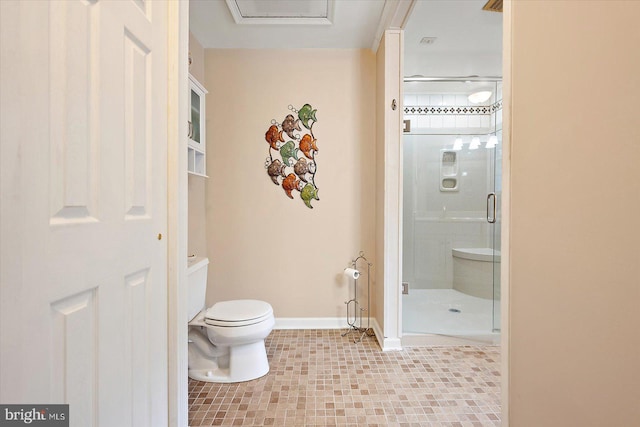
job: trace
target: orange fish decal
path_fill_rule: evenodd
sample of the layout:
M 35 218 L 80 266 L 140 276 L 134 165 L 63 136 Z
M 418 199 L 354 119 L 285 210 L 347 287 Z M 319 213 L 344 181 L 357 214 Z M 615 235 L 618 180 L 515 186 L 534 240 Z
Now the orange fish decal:
M 317 140 L 312 138 L 310 134 L 305 134 L 302 138 L 299 144 L 299 148 L 303 153 L 306 157 L 313 160 L 313 157 L 311 151 L 313 150 L 317 153 L 319 151 L 316 144 Z
M 296 175 L 292 173 L 291 172 L 283 181 L 282 186 L 285 192 L 289 198 L 293 199 L 292 193 L 291 192 L 295 189 L 299 191 L 300 191 L 300 185 L 301 187 L 300 181 L 296 179 Z
M 284 142 L 282 135 L 282 131 L 279 131 L 277 125 L 271 125 L 265 134 L 265 139 L 270 145 L 273 150 L 279 150 L 278 141 Z

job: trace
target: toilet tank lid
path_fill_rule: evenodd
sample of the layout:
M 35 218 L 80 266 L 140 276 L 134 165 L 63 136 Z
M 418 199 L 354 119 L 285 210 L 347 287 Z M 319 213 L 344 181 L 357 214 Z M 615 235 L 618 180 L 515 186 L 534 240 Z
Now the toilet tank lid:
M 187 274 L 191 274 L 196 271 L 209 264 L 209 259 L 206 257 L 201 257 L 191 256 L 193 257 L 188 257 L 187 264 Z
M 235 300 L 218 302 L 206 310 L 205 318 L 215 320 L 227 321 L 231 322 L 248 320 L 268 316 L 274 312 L 270 304 L 259 300 L 246 300 Z

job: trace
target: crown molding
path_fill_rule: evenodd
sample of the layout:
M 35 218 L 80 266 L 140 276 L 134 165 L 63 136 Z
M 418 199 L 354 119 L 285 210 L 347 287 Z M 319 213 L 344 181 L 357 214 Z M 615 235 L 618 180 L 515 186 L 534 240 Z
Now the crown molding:
M 378 48 L 384 32 L 389 29 L 404 29 L 417 0 L 386 0 L 381 15 L 371 49 L 375 53 Z

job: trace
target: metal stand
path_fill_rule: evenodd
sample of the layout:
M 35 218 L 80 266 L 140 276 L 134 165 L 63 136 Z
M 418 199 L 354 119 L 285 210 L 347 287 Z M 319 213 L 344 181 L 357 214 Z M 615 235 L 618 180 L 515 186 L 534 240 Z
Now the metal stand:
M 353 340 L 354 343 L 362 341 L 364 336 L 374 336 L 373 332 L 370 327 L 370 282 L 370 272 L 372 264 L 364 256 L 364 254 L 361 250 L 359 254 L 351 263 L 353 269 L 357 269 L 358 260 L 367 264 L 367 304 L 366 308 L 361 308 L 358 299 L 358 278 L 354 279 L 353 294 L 353 298 L 344 302 L 347 306 L 347 322 L 349 326 L 347 330 L 342 335 L 343 337 L 352 333 L 356 334 Z M 367 311 L 367 323 L 366 327 L 363 327 L 363 312 Z M 350 317 L 350 310 L 353 314 L 353 318 Z

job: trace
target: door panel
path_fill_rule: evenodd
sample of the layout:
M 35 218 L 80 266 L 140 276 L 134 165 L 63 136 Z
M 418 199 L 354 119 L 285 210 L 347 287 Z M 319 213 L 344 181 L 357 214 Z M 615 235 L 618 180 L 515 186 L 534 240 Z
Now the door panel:
M 95 425 L 96 415 L 97 382 L 95 376 L 98 355 L 95 339 L 96 335 L 97 319 L 96 287 L 51 303 L 51 336 L 53 345 L 50 355 L 53 363 L 51 367 L 52 377 L 52 399 L 61 403 L 73 402 L 73 418 L 74 423 L 85 425 Z
M 50 61 L 49 66 L 49 103 L 50 183 L 51 225 L 83 222 L 96 220 L 96 196 L 97 134 L 94 114 L 97 108 L 94 88 L 97 83 L 97 65 L 91 56 L 91 45 L 97 38 L 96 20 L 92 16 L 92 8 L 80 2 L 58 2 L 50 8 L 48 31 Z
M 167 424 L 166 211 L 166 142 L 167 23 L 165 2 L 132 1 L 101 1 L 1 2 L 2 130 L 1 284 L 0 365 L 2 376 L 0 399 L 3 403 L 70 403 L 71 426 L 158 426 Z

